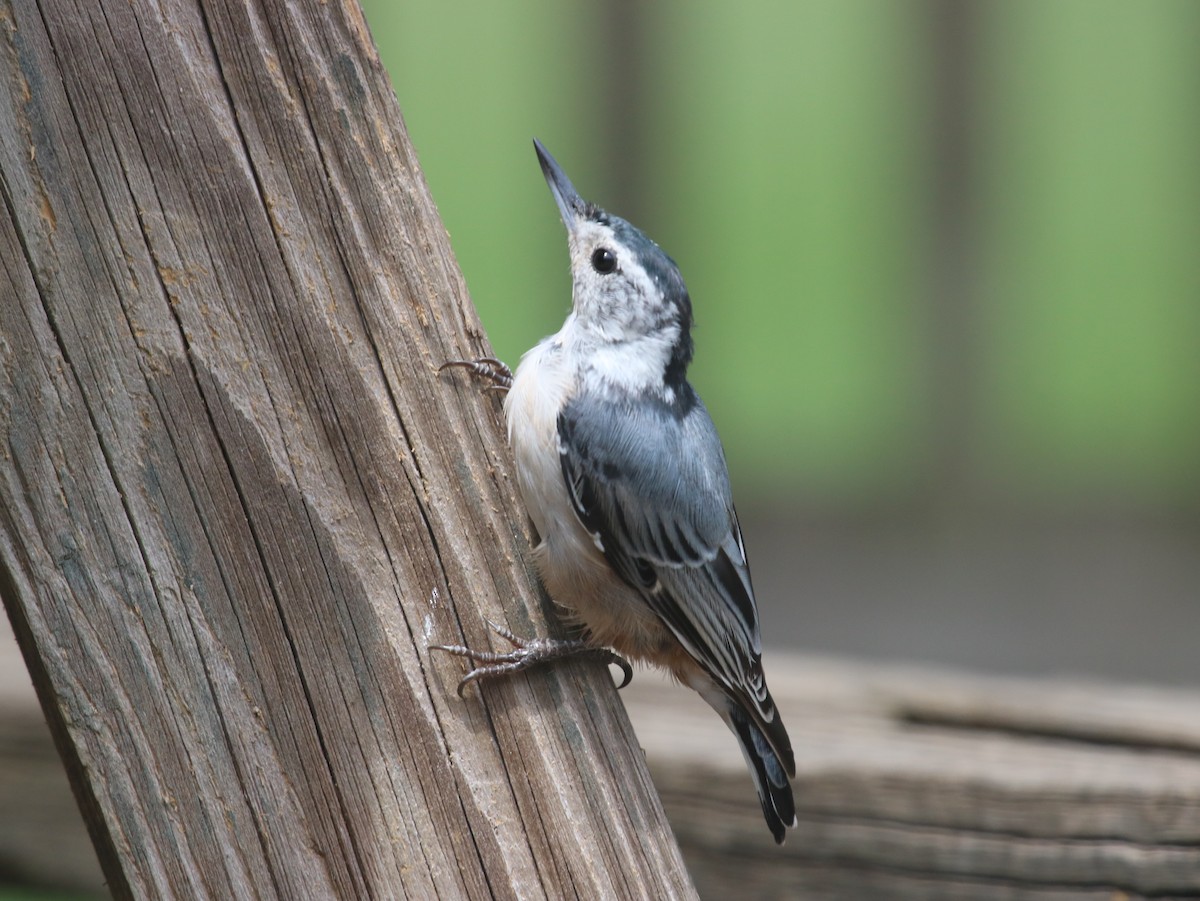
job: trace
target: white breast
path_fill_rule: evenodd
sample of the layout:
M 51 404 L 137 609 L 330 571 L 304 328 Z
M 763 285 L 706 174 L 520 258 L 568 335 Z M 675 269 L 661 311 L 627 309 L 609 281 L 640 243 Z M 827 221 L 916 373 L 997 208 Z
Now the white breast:
M 557 336 L 550 336 L 534 347 L 523 356 L 505 401 L 505 410 L 510 444 L 514 453 L 519 486 L 527 509 L 542 540 L 560 530 L 571 528 L 575 519 L 563 482 L 557 444 L 557 414 L 574 391 L 576 374 L 564 364 L 561 342 Z
M 565 486 L 558 447 L 557 414 L 577 390 L 578 371 L 563 348 L 572 338 L 569 322 L 559 334 L 546 339 L 523 356 L 505 401 L 505 412 L 520 492 L 540 539 L 533 558 L 550 596 L 588 630 L 598 644 L 613 647 L 629 658 L 642 659 L 670 643 L 670 638 L 661 622 L 633 589 L 618 578 L 574 512 Z

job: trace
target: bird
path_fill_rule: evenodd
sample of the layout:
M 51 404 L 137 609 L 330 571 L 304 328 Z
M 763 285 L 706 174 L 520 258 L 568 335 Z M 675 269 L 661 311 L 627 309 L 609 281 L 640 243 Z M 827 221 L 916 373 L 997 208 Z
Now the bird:
M 574 654 L 593 654 L 623 667 L 626 685 L 633 673 L 626 659 L 662 668 L 703 697 L 736 736 L 751 774 L 767 825 L 778 845 L 797 822 L 791 781 L 797 772 L 791 742 L 763 674 L 759 616 L 722 445 L 710 415 L 686 376 L 694 351 L 692 302 L 677 265 L 660 247 L 630 223 L 583 199 L 551 154 L 535 138 L 534 149 L 568 235 L 573 306 L 561 328 L 524 354 L 514 374 L 496 357 L 450 361 L 440 368 L 463 367 L 505 393 L 504 410 L 519 490 L 537 535 L 532 559 L 550 597 L 582 631 L 580 640 L 522 639 L 493 622 L 491 628 L 514 646 L 508 652 L 476 651 L 460 645 L 432 646 L 480 664 L 459 683 L 459 695 L 468 684 Z

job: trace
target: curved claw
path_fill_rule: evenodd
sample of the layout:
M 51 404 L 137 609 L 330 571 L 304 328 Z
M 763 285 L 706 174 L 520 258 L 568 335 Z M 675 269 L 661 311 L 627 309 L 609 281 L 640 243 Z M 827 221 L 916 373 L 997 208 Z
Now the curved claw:
M 631 683 L 633 676 L 633 668 L 628 661 L 613 652 L 609 652 L 611 656 L 608 663 L 618 665 L 623 672 L 623 681 L 616 687 L 619 691 Z
M 482 674 L 478 668 L 468 673 L 459 683 L 456 690 L 457 696 L 461 699 L 465 699 L 464 691 L 467 686 L 474 681 L 481 678 Z

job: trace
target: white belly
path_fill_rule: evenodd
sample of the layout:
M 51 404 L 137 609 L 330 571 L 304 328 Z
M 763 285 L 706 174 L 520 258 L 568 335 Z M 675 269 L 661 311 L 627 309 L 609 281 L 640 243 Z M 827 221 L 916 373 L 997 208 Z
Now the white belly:
M 540 575 L 553 600 L 568 610 L 590 633 L 595 641 L 637 659 L 668 642 L 666 630 L 637 593 L 616 575 L 576 515 L 566 491 L 558 447 L 557 414 L 576 391 L 577 374 L 565 366 L 559 336 L 550 336 L 524 355 L 504 403 L 509 439 L 514 454 L 519 490 L 540 539 L 533 555 Z

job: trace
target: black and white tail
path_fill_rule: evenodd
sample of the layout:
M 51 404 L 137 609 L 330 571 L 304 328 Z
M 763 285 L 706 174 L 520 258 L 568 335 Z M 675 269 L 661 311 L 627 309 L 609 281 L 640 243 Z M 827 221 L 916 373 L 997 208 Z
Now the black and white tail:
M 750 715 L 737 703 L 726 697 L 724 710 L 718 710 L 738 739 L 759 796 L 764 816 L 777 844 L 783 844 L 787 829 L 796 826 L 794 799 L 788 773 L 795 774 L 795 764 L 790 754 L 791 748 L 776 711 L 773 722 L 778 724 L 777 732 L 782 733 L 784 751 L 790 756 L 784 763 L 763 731 Z

